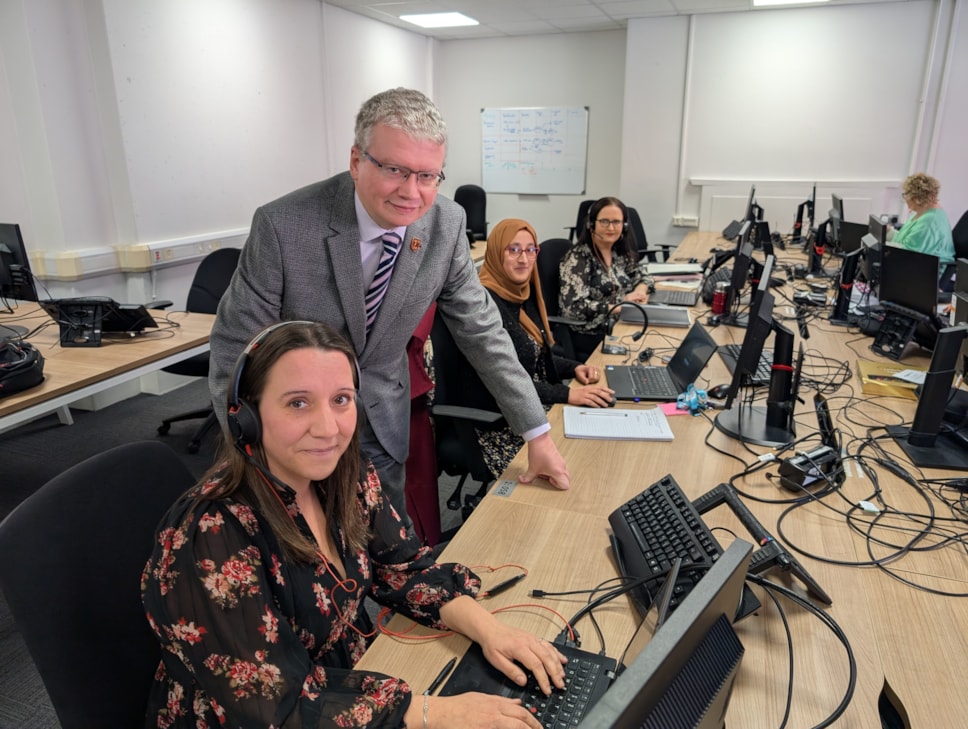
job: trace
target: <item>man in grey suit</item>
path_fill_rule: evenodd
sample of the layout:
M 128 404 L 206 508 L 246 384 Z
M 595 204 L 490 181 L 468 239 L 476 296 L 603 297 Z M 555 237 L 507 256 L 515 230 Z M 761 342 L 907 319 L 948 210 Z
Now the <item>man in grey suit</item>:
M 437 198 L 446 152 L 446 126 L 434 104 L 418 91 L 394 88 L 365 101 L 357 117 L 349 171 L 298 190 L 258 208 L 231 285 L 221 301 L 211 339 L 210 389 L 220 418 L 225 423 L 226 391 L 236 360 L 252 336 L 273 321 L 303 319 L 326 322 L 342 333 L 357 351 L 361 370 L 359 401 L 367 415 L 360 443 L 376 467 L 387 495 L 406 523 L 404 466 L 409 448 L 410 389 L 406 345 L 420 320 L 434 300 L 458 344 L 496 400 L 511 427 L 528 442 L 528 470 L 519 479 L 523 484 L 543 476 L 561 490 L 570 487 L 566 465 L 548 433 L 550 426 L 530 378 L 520 364 L 494 304 L 479 281 L 466 240 L 464 210 L 452 201 Z M 380 293 L 370 287 L 387 277 L 389 282 Z M 386 238 L 399 242 L 395 252 L 383 242 Z

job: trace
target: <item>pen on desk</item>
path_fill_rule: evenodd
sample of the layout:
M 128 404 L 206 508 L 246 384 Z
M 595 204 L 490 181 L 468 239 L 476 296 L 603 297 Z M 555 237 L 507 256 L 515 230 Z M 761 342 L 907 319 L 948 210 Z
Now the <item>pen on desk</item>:
M 445 665 L 443 669 L 438 674 L 431 683 L 427 690 L 425 690 L 424 695 L 432 695 L 442 684 L 456 664 L 457 658 L 451 658 Z
M 621 412 L 595 411 L 587 411 L 583 410 L 578 413 L 583 416 L 587 415 L 592 416 L 599 416 L 622 417 L 628 417 L 628 413 Z
M 496 585 L 487 591 L 487 597 L 492 597 L 508 589 L 518 582 L 522 580 L 526 577 L 526 573 L 522 573 Z

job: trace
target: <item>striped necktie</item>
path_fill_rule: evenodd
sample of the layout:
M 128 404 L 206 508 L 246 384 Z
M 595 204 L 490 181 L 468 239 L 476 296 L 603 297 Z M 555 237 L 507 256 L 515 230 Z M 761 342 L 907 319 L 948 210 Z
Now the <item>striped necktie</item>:
M 401 240 L 400 236 L 394 232 L 388 231 L 382 235 L 383 250 L 373 280 L 365 297 L 366 331 L 369 334 L 387 289 L 392 272 L 395 260 L 399 251 Z

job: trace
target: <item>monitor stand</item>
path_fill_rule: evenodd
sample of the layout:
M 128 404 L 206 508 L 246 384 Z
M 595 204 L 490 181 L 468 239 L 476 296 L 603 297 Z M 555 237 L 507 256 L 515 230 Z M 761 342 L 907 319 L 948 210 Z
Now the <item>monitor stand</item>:
M 732 408 L 718 413 L 714 421 L 716 428 L 728 436 L 740 441 L 768 447 L 778 447 L 790 444 L 795 440 L 795 434 L 789 429 L 772 425 L 768 421 L 773 419 L 768 417 L 768 407 L 735 403 Z
M 968 450 L 962 445 L 942 432 L 937 435 L 932 446 L 919 446 L 911 444 L 908 439 L 910 432 L 910 428 L 905 426 L 888 426 L 887 431 L 917 467 L 968 471 Z

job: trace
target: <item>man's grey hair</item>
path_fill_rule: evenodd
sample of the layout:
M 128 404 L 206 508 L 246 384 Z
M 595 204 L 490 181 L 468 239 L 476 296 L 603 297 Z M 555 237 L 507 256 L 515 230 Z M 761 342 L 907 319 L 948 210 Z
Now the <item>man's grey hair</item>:
M 416 140 L 429 140 L 443 146 L 447 144 L 447 126 L 438 109 L 430 99 L 419 91 L 413 89 L 395 88 L 377 94 L 363 103 L 356 118 L 354 145 L 363 152 L 367 150 L 371 141 L 373 128 L 379 123 L 398 129 Z

